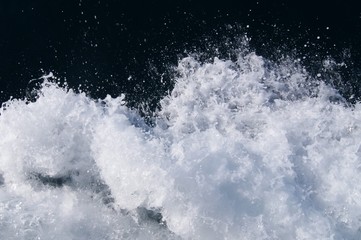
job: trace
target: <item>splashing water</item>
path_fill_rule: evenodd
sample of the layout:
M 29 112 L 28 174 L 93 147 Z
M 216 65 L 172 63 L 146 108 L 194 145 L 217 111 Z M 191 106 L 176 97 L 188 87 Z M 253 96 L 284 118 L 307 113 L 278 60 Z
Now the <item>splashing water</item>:
M 160 102 L 161 108 L 156 114 L 154 127 L 148 126 L 137 112 L 125 107 L 124 96 L 95 101 L 83 94 L 62 88 L 45 80 L 36 101 L 11 100 L 4 104 L 0 113 L 0 239 L 361 239 L 361 173 L 361 146 L 361 105 L 349 106 L 333 88 L 321 81 L 317 81 L 300 66 L 289 61 L 273 65 L 254 53 L 240 54 L 235 62 L 215 58 L 212 63 L 202 63 L 190 57 L 182 59 L 178 66 L 178 75 L 173 91 Z

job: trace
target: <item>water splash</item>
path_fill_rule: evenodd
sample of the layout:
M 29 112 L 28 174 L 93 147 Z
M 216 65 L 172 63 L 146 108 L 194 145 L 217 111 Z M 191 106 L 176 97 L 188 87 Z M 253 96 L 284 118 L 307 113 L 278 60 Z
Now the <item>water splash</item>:
M 244 52 L 234 61 L 215 58 L 213 62 L 202 63 L 189 56 L 179 62 L 174 90 L 160 101 L 161 108 L 155 113 L 155 126 L 148 126 L 137 112 L 127 107 L 123 96 L 95 101 L 84 95 L 45 80 L 35 102 L 11 99 L 2 107 L 0 115 L 0 238 L 79 239 L 360 239 L 361 205 L 358 200 L 361 192 L 360 183 L 360 104 L 350 106 L 335 89 L 324 83 L 320 77 L 313 77 L 292 58 L 276 64 L 252 53 Z

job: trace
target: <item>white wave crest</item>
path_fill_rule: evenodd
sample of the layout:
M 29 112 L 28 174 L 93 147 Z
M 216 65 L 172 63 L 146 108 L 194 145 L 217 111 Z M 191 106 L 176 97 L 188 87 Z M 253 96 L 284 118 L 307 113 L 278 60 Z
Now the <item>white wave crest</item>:
M 239 55 L 238 61 L 214 59 L 212 63 L 202 63 L 190 57 L 180 60 L 178 67 L 178 75 L 173 91 L 160 102 L 161 108 L 156 114 L 155 127 L 148 126 L 138 113 L 125 106 L 124 96 L 96 101 L 89 98 L 83 93 L 76 93 L 45 81 L 36 102 L 27 103 L 21 100 L 11 100 L 2 107 L 0 115 L 0 239 L 273 239 L 357 239 L 361 237 L 360 168 L 361 108 L 359 103 L 349 107 L 335 89 L 309 75 L 305 69 L 289 60 L 279 64 L 271 63 L 253 53 Z

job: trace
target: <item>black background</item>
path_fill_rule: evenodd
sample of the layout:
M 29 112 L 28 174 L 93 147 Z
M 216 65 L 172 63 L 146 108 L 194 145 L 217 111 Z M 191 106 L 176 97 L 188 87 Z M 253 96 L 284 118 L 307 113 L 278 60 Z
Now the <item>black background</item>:
M 348 61 L 347 69 L 340 69 L 341 74 L 351 87 L 345 94 L 359 94 L 358 80 L 360 76 L 361 10 L 355 0 L 353 4 L 345 2 L 267 1 L 133 1 L 99 0 L 95 1 L 63 0 L 41 1 L 11 0 L 13 1 L 0 1 L 0 103 L 12 97 L 24 97 L 29 81 L 51 71 L 62 80 L 66 80 L 70 86 L 76 88 L 81 84 L 81 88 L 94 98 L 101 98 L 108 94 L 115 96 L 125 92 L 130 105 L 134 105 L 142 101 L 156 103 L 159 97 L 169 90 L 172 85 L 171 68 L 177 64 L 178 59 L 194 52 L 205 53 L 209 57 L 227 57 L 230 48 L 235 48 L 238 39 L 246 34 L 250 39 L 250 46 L 256 53 L 271 59 L 277 59 L 283 54 L 292 54 L 302 56 L 310 71 L 318 71 L 317 67 L 323 58 L 330 56 L 340 61 Z

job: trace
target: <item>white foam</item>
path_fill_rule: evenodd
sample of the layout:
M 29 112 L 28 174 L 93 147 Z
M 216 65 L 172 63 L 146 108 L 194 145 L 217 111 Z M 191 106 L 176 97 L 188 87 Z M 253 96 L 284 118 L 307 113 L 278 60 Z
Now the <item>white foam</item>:
M 241 54 L 236 62 L 214 58 L 213 63 L 201 63 L 191 57 L 180 60 L 178 68 L 179 75 L 172 93 L 161 101 L 161 110 L 157 112 L 156 127 L 148 127 L 138 114 L 126 107 L 123 96 L 115 99 L 108 97 L 102 101 L 93 101 L 83 94 L 77 94 L 46 81 L 36 102 L 27 104 L 20 100 L 11 100 L 0 111 L 0 239 L 30 238 L 51 239 L 318 239 L 357 239 L 361 237 L 360 168 L 361 107 L 359 103 L 352 107 L 346 106 L 336 90 L 309 75 L 302 67 L 288 60 L 276 65 L 253 53 Z

